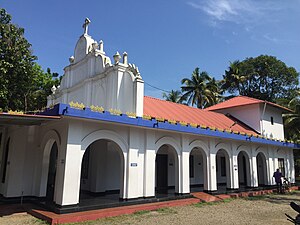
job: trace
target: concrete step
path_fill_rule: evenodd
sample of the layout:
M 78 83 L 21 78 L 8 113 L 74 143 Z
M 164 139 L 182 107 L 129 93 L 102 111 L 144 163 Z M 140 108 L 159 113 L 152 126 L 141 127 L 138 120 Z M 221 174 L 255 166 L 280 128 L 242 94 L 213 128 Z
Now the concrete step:
M 199 199 L 203 202 L 210 202 L 221 201 L 222 199 L 216 196 L 208 194 L 209 193 L 199 192 L 194 192 L 196 193 L 191 193 L 194 197 Z

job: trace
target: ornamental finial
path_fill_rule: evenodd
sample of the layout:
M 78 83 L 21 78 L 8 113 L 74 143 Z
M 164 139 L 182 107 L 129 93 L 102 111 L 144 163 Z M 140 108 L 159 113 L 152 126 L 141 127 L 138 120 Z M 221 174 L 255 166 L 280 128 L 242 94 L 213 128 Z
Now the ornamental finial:
M 84 35 L 87 35 L 88 31 L 88 26 L 90 22 L 91 22 L 89 18 L 86 18 L 84 23 L 82 27 L 84 28 Z

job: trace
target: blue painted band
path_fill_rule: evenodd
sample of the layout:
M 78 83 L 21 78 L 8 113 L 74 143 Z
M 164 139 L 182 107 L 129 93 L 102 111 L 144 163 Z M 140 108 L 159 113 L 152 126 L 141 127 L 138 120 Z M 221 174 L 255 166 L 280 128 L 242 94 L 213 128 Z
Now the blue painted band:
M 255 143 L 271 145 L 283 147 L 294 148 L 300 148 L 300 144 L 270 140 L 258 137 L 242 135 L 238 134 L 223 132 L 221 131 L 208 129 L 191 127 L 190 125 L 184 126 L 177 124 L 172 124 L 165 122 L 160 122 L 154 119 L 148 120 L 144 119 L 140 117 L 135 118 L 129 117 L 125 114 L 118 115 L 114 115 L 106 111 L 102 112 L 104 113 L 91 111 L 91 108 L 79 109 L 72 108 L 67 104 L 60 104 L 62 103 L 56 105 L 52 108 L 38 114 L 51 116 L 58 115 L 96 120 L 129 125 L 147 128 L 164 130 L 180 132 L 213 137 L 221 138 L 230 139 Z

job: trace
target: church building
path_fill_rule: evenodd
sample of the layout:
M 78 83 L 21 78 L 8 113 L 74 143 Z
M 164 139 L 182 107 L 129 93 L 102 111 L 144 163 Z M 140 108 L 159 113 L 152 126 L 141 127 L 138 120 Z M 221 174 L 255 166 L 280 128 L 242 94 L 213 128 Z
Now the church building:
M 193 191 L 203 191 L 211 193 L 252 189 L 274 185 L 273 173 L 278 168 L 291 183 L 295 183 L 293 150 L 300 147 L 292 142 L 285 141 L 282 114 L 290 110 L 273 103 L 242 96 L 236 97 L 203 110 L 146 96 L 144 96 L 144 82 L 137 66 L 130 62 L 130 58 L 126 52 L 121 55 L 117 52 L 111 60 L 105 53 L 104 43 L 95 41 L 88 33 L 88 25 L 90 21 L 86 19 L 84 26 L 84 32 L 77 42 L 74 53 L 69 59 L 69 65 L 65 66 L 60 86 L 52 88 L 52 93 L 48 98 L 47 109 L 35 115 L 21 114 L 14 112 L 0 113 L 0 192 L 2 199 L 21 198 L 34 198 L 53 203 L 58 209 L 66 209 L 83 205 L 94 205 L 93 200 L 102 198 L 104 203 L 114 196 L 116 202 L 152 201 L 163 196 L 176 197 L 188 196 Z

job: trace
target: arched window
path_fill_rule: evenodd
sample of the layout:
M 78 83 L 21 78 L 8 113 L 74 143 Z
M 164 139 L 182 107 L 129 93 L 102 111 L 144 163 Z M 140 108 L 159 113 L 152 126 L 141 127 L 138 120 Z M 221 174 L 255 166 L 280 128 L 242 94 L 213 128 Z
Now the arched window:
M 274 125 L 274 119 L 275 118 L 271 117 L 271 125 Z
M 3 162 L 2 165 L 2 174 L 1 172 L 2 178 L 2 183 L 5 183 L 6 175 L 6 173 L 8 161 L 9 148 L 10 138 L 8 138 L 5 149 L 4 149 L 2 161 Z

